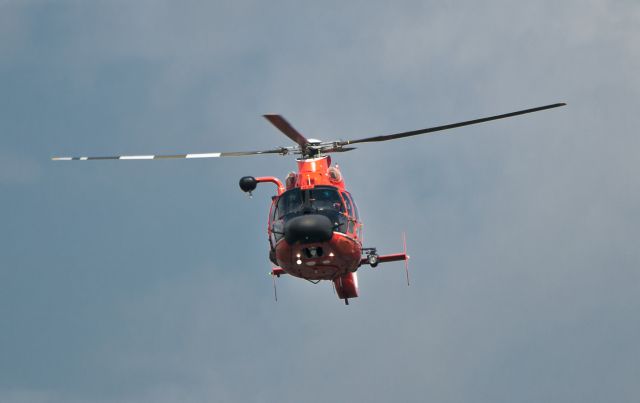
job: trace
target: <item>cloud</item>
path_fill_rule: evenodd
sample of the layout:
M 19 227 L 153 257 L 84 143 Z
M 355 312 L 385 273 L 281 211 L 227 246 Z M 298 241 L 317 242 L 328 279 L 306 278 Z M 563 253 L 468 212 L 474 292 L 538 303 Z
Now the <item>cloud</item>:
M 603 401 L 636 401 L 640 392 L 632 375 L 637 372 L 638 240 L 640 193 L 637 129 L 639 7 L 631 2 L 587 1 L 516 3 L 496 0 L 488 3 L 382 2 L 302 4 L 295 2 L 178 3 L 165 1 L 75 3 L 30 17 L 29 43 L 17 42 L 11 50 L 45 55 L 43 81 L 51 85 L 50 114 L 65 117 L 54 125 L 57 144 L 101 151 L 110 146 L 143 152 L 175 147 L 247 149 L 287 143 L 260 118 L 260 112 L 281 112 L 310 137 L 345 139 L 425 127 L 559 101 L 569 101 L 565 108 L 420 138 L 362 146 L 355 152 L 335 156 L 364 217 L 366 243 L 392 253 L 400 248 L 400 231 L 408 230 L 413 283 L 406 288 L 401 265 L 360 272 L 362 296 L 346 310 L 325 285 L 315 287 L 289 278 L 279 282 L 280 302 L 272 303 L 264 231 L 270 191 L 261 190 L 249 204 L 236 190 L 236 175 L 286 174 L 294 161 L 262 158 L 189 164 L 65 165 L 45 173 L 28 157 L 0 156 L 0 183 L 32 184 L 44 173 L 51 183 L 72 183 L 67 199 L 53 191 L 60 203 L 30 218 L 57 228 L 75 228 L 52 239 L 24 235 L 42 252 L 12 261 L 17 267 L 48 267 L 32 275 L 60 292 L 46 306 L 47 317 L 66 319 L 49 330 L 60 338 L 50 350 L 40 346 L 41 354 L 61 352 L 60 379 L 30 370 L 40 363 L 25 361 L 25 375 L 8 374 L 4 383 L 23 383 L 49 392 L 9 394 L 13 399 L 55 401 L 324 401 L 337 398 L 352 401 Z M 23 349 L 41 340 L 18 324 Z M 104 131 L 65 130 L 79 118 Z M 74 257 L 78 267 L 51 263 L 51 256 Z M 15 288 L 37 302 L 39 293 L 25 286 Z M 36 309 L 27 305 L 15 318 L 22 319 Z
M 37 182 L 41 175 L 41 168 L 39 163 L 29 156 L 21 156 L 14 154 L 8 154 L 4 151 L 0 153 L 0 183 L 5 185 L 16 184 L 31 184 Z
M 0 55 L 7 60 L 20 52 L 28 41 L 30 28 L 30 22 L 24 8 L 17 2 L 0 2 Z

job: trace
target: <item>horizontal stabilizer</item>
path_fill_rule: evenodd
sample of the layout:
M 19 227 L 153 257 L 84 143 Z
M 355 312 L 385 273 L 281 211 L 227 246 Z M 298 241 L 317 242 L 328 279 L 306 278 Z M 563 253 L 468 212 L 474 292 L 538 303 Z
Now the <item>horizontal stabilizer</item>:
M 379 263 L 383 263 L 397 261 L 401 261 L 408 260 L 410 256 L 405 253 L 399 253 L 397 254 L 381 255 L 377 257 L 377 262 Z M 365 264 L 369 264 L 369 258 L 366 256 L 361 258 L 361 265 Z
M 403 252 L 394 254 L 382 255 L 378 255 L 376 248 L 362 248 L 365 255 L 361 257 L 360 265 L 370 265 L 373 269 L 380 263 L 392 262 L 397 261 L 404 261 L 405 270 L 406 274 L 407 284 L 408 286 L 410 284 L 408 267 L 408 261 L 410 257 L 407 253 L 406 238 L 405 232 L 402 235 L 403 248 Z
M 282 275 L 284 275 L 288 273 L 283 269 L 278 267 L 274 267 L 270 273 L 269 273 L 270 275 L 279 277 Z

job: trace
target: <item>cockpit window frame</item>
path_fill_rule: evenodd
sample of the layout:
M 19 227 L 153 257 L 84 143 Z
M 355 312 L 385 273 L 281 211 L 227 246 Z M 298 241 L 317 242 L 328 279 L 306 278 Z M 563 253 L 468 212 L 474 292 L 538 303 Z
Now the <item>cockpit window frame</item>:
M 346 211 L 348 216 L 351 217 L 355 217 L 354 212 L 353 204 L 346 191 L 343 191 L 341 195 L 346 205 Z

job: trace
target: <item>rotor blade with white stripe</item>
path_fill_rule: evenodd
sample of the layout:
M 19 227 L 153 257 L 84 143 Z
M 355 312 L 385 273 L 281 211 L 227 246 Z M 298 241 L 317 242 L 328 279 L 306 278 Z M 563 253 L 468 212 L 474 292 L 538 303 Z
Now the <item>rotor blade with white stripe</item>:
M 246 156 L 266 154 L 279 154 L 283 155 L 287 154 L 290 150 L 284 147 L 278 149 L 259 151 L 233 152 L 201 153 L 166 155 L 132 155 L 110 156 L 74 157 L 53 157 L 52 161 L 66 161 L 77 160 L 81 161 L 90 160 L 147 160 L 170 159 L 193 159 L 210 158 L 229 157 Z

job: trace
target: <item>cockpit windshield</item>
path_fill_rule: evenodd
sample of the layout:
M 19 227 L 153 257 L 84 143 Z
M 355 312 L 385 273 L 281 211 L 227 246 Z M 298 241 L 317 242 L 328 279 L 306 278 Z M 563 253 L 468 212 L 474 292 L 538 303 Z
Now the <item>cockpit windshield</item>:
M 302 191 L 298 188 L 292 189 L 283 193 L 279 198 L 275 218 L 280 218 L 293 213 L 297 213 L 306 210 L 310 210 L 307 212 L 320 212 L 327 211 L 344 212 L 345 210 L 342 199 L 337 189 L 333 187 L 325 186 L 318 186 L 312 189 Z
M 276 217 L 280 218 L 286 215 L 296 212 L 302 208 L 303 200 L 302 196 L 302 192 L 298 188 L 294 188 L 282 194 L 279 198 L 277 206 L 277 210 Z
M 303 214 L 319 214 L 328 217 L 335 226 L 333 230 L 347 234 L 348 228 L 349 218 L 352 214 L 351 210 L 347 212 L 347 207 L 342 197 L 337 188 L 329 186 L 316 186 L 314 189 L 302 190 L 298 188 L 290 189 L 279 196 L 276 206 L 272 214 L 272 226 L 271 230 L 274 237 L 274 243 L 279 241 L 284 235 L 284 223 L 290 218 Z
M 327 210 L 344 211 L 342 200 L 336 188 L 330 187 L 319 186 L 309 190 L 309 202 L 312 208 L 318 211 Z

